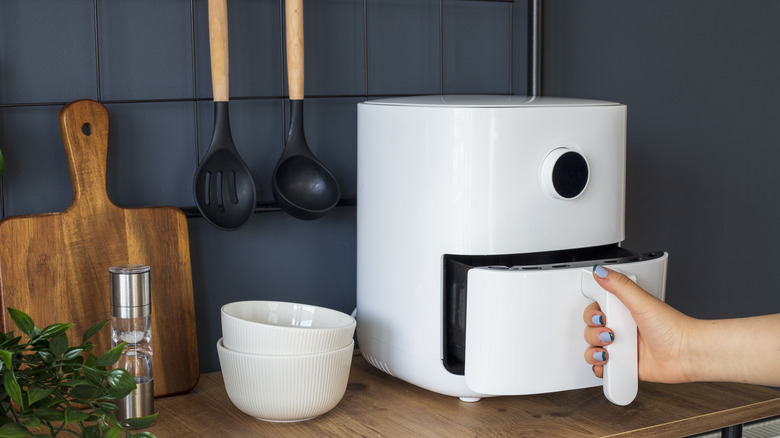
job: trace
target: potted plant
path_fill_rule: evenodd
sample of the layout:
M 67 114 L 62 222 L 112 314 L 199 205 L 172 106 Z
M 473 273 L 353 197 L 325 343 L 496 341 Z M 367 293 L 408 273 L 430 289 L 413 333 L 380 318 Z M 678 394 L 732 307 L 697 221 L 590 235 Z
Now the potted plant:
M 95 345 L 88 340 L 106 326 L 107 320 L 86 330 L 79 345 L 71 346 L 67 334 L 73 323 L 58 323 L 39 329 L 25 312 L 9 308 L 10 317 L 26 339 L 11 332 L 0 335 L 0 403 L 4 416 L 0 416 L 0 437 L 48 436 L 119 437 L 124 433 L 126 437 L 155 437 L 149 432 L 130 433 L 127 428 L 143 428 L 151 425 L 157 415 L 119 422 L 113 413 L 116 408 L 113 402 L 127 396 L 136 386 L 135 381 L 125 369 L 110 369 L 119 359 L 124 348 L 124 342 L 97 357 L 92 352 Z

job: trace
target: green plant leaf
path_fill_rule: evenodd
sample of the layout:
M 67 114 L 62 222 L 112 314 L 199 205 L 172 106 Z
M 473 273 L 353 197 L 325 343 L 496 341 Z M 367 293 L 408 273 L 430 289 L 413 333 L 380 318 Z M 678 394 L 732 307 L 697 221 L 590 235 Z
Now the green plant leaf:
M 82 433 L 82 438 L 98 438 L 101 436 L 101 432 L 99 427 L 96 423 L 95 425 L 91 425 L 85 428 Z
M 64 423 L 65 425 L 86 420 L 90 415 L 72 406 L 68 406 L 65 410 L 64 415 Z
M 53 355 L 57 357 L 61 356 L 65 352 L 67 351 L 69 346 L 69 341 L 67 335 L 64 333 L 57 336 L 52 337 L 50 344 L 50 350 Z
M 51 352 L 47 351 L 38 351 L 38 355 L 45 364 L 51 364 L 55 361 L 55 357 Z
M 0 360 L 1 358 L 3 364 L 7 368 L 11 370 L 13 370 L 13 362 L 12 364 L 13 355 L 10 351 L 4 350 L 0 350 Z M 2 369 L 0 366 L 0 370 Z
M 64 333 L 72 327 L 73 323 L 55 323 L 57 324 L 52 324 L 44 328 L 38 336 L 38 338 L 50 339 L 51 338 Z
M 12 423 L 7 423 L 0 426 L 0 437 L 25 437 L 31 434 L 27 429 L 15 423 L 11 422 Z
M 29 385 L 27 392 L 28 403 L 31 405 L 49 396 L 54 390 L 53 388 L 49 388 L 38 385 Z
M 96 334 L 106 326 L 104 325 L 109 324 L 110 320 L 105 320 L 89 328 L 84 332 L 83 336 L 82 343 L 86 343 L 87 340 Z
M 12 308 L 7 308 L 8 311 L 15 325 L 24 333 L 28 335 L 31 339 L 36 336 L 34 336 L 34 332 L 35 326 L 30 316 L 23 312 Z
M 69 394 L 76 399 L 82 401 L 86 401 L 96 399 L 103 395 L 105 390 L 103 388 L 85 384 L 76 386 L 71 390 Z
M 110 371 L 107 378 L 110 388 L 108 394 L 103 398 L 107 400 L 117 400 L 127 396 L 130 392 L 136 388 L 136 383 L 130 374 L 125 369 L 115 369 Z
M 117 427 L 114 427 L 103 431 L 103 435 L 101 435 L 105 438 L 118 438 L 120 437 L 121 429 Z
M 123 421 L 125 425 L 131 428 L 137 429 L 141 429 L 146 428 L 152 425 L 156 419 L 159 413 L 154 413 L 154 414 L 144 417 L 130 418 Z
M 55 409 L 49 408 L 41 408 L 36 410 L 35 411 L 34 415 L 42 420 L 52 422 L 59 422 L 64 421 L 65 415 L 63 411 Z
M 12 368 L 7 368 L 4 374 L 3 379 L 5 390 L 8 394 L 19 406 L 23 406 L 22 394 L 21 389 L 16 379 Z
M 80 355 L 84 350 L 84 349 L 79 347 L 75 347 L 67 351 L 63 356 L 63 360 L 68 360 L 73 359 Z
M 124 350 L 125 346 L 125 342 L 123 342 L 109 350 L 98 358 L 94 366 L 108 366 L 113 364 L 117 362 L 121 356 L 121 355 Z
M 13 332 L 9 332 L 6 336 L 6 341 L 2 342 L 2 344 L 0 344 L 0 348 L 5 349 L 7 349 L 18 346 L 19 343 L 21 339 L 21 336 L 11 338 L 12 335 L 13 337 Z
M 132 437 L 135 438 L 158 438 L 153 433 L 149 432 L 138 432 L 140 433 L 133 434 Z
M 34 416 L 23 420 L 19 422 L 19 424 L 25 427 L 30 428 L 34 428 L 38 429 L 41 425 L 41 420 L 37 417 Z

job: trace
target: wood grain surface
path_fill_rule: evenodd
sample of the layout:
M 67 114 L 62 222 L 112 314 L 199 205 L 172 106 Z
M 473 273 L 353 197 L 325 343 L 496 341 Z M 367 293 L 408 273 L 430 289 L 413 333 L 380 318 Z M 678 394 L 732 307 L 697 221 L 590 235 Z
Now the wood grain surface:
M 208 7 L 210 52 L 213 98 L 214 102 L 227 102 L 229 99 L 229 57 L 227 0 L 208 0 Z
M 108 144 L 108 111 L 95 101 L 79 100 L 66 105 L 60 113 L 60 125 L 73 185 L 73 202 L 64 212 L 6 217 L 0 223 L 0 298 L 2 302 L 2 329 L 6 332 L 16 329 L 5 309 L 11 307 L 28 313 L 39 327 L 59 322 L 73 322 L 74 326 L 69 332 L 71 343 L 80 342 L 84 330 L 99 322 L 110 318 L 110 284 L 109 267 L 126 263 L 150 265 L 155 383 L 155 394 L 162 395 L 186 392 L 197 384 L 199 373 L 187 221 L 182 211 L 172 207 L 162 207 L 126 209 L 115 206 L 106 194 L 106 171 Z M 107 326 L 94 339 L 97 353 L 111 349 L 111 333 Z
M 304 47 L 304 29 L 303 6 L 303 0 L 285 0 L 285 25 L 288 84 L 289 96 L 290 100 L 302 100 L 304 97 L 304 66 L 305 62 Z
M 221 373 L 204 373 L 198 386 L 189 394 L 155 400 L 159 415 L 156 424 L 147 430 L 162 438 L 186 436 L 231 438 L 258 436 L 301 438 L 306 437 L 474 437 L 682 437 L 780 414 L 780 392 L 753 385 L 704 383 L 669 385 L 641 383 L 638 398 L 627 407 L 615 406 L 605 399 L 600 387 L 539 395 L 487 398 L 475 403 L 468 403 L 416 387 L 375 369 L 359 356 L 354 356 L 346 394 L 332 411 L 312 420 L 296 423 L 271 423 L 255 419 L 240 412 L 231 403 L 225 391 Z

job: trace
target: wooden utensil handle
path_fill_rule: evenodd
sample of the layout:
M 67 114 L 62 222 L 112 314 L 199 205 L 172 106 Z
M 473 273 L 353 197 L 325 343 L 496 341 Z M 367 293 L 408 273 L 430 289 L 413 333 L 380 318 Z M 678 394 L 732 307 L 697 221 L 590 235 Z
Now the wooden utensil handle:
M 303 0 L 285 0 L 285 17 L 288 82 L 289 96 L 291 100 L 302 100 L 304 96 L 304 33 L 303 10 Z
M 228 101 L 229 97 L 229 62 L 228 39 L 227 0 L 208 0 L 209 28 L 210 51 L 213 97 L 213 101 Z
M 109 119 L 108 112 L 102 104 L 89 100 L 79 100 L 70 103 L 63 107 L 59 115 L 61 133 L 73 184 L 73 200 L 71 208 L 81 205 L 91 209 L 113 205 L 106 194 L 106 174 L 108 143 L 108 131 Z M 83 198 L 86 202 L 80 203 Z

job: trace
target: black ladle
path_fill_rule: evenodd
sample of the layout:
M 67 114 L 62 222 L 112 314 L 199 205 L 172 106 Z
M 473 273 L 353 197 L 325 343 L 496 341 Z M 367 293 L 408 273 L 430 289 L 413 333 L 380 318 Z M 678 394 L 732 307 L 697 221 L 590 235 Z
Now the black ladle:
M 214 130 L 209 150 L 196 171 L 193 182 L 196 206 L 206 220 L 214 226 L 223 230 L 236 230 L 244 226 L 254 211 L 256 204 L 256 187 L 249 169 L 238 154 L 232 138 L 229 122 L 228 102 L 229 98 L 228 85 L 228 53 L 227 8 L 226 0 L 208 0 L 209 27 L 212 81 L 215 109 Z
M 284 150 L 273 172 L 272 179 L 272 193 L 281 208 L 294 217 L 305 220 L 317 219 L 330 211 L 339 202 L 340 196 L 339 186 L 335 178 L 310 150 L 305 138 L 303 119 L 304 64 L 303 35 L 303 0 L 286 0 L 285 5 L 287 62 L 288 72 L 288 85 L 290 97 L 290 125 Z

